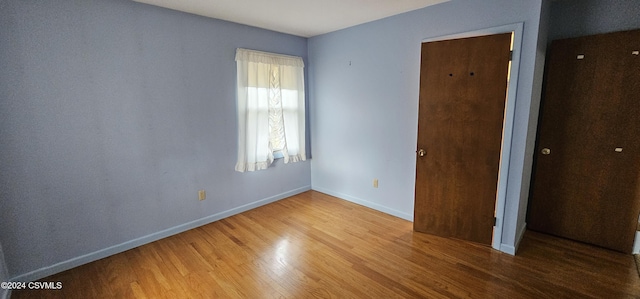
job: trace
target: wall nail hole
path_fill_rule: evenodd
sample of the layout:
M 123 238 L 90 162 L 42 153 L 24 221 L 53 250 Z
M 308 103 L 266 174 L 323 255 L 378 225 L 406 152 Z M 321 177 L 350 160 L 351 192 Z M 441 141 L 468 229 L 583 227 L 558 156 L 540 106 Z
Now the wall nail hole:
M 451 73 L 448 75 L 451 77 L 454 75 Z
M 470 76 L 474 76 L 474 72 L 472 72 L 471 71 Z

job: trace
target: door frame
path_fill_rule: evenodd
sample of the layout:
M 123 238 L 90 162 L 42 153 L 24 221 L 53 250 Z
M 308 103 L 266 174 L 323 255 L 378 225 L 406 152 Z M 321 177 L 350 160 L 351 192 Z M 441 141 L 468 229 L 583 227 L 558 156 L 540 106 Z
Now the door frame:
M 513 51 L 511 65 L 510 77 L 505 105 L 505 114 L 503 122 L 503 136 L 501 148 L 498 183 L 495 210 L 496 223 L 494 227 L 492 243 L 492 248 L 514 255 L 516 250 L 510 246 L 502 246 L 502 240 L 507 189 L 508 183 L 508 175 L 512 144 L 512 137 L 514 124 L 517 89 L 524 23 L 520 22 L 506 25 L 465 32 L 435 37 L 423 39 L 422 43 L 482 36 L 513 32 Z

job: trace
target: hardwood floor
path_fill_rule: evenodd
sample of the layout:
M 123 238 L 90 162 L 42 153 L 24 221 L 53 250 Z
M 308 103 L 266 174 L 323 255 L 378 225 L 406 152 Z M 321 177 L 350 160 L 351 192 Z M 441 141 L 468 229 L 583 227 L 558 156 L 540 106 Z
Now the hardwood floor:
M 103 259 L 48 277 L 41 281 L 60 281 L 64 285 L 61 290 L 39 291 L 14 291 L 11 298 L 307 298 L 640 298 L 640 280 L 631 256 L 533 232 L 526 233 L 517 256 L 511 256 L 484 246 L 412 232 L 412 223 L 314 191 L 310 191 Z

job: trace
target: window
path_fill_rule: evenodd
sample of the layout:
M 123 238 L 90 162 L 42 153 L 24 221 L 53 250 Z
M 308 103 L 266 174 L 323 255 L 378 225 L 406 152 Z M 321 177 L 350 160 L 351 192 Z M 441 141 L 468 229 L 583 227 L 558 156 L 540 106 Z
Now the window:
M 274 154 L 281 155 L 286 163 L 306 160 L 305 145 L 305 107 L 304 76 L 303 71 L 304 63 L 300 57 L 275 54 L 238 48 L 236 52 L 237 74 L 238 150 L 238 158 L 235 169 L 240 172 L 267 169 L 274 159 Z

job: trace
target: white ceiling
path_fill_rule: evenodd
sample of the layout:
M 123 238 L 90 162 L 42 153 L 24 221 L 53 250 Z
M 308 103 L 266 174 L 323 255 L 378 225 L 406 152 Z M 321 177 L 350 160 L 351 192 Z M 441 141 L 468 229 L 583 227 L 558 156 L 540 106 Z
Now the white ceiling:
M 134 0 L 134 1 L 219 19 L 305 37 L 311 37 L 394 15 L 440 3 L 450 0 Z

